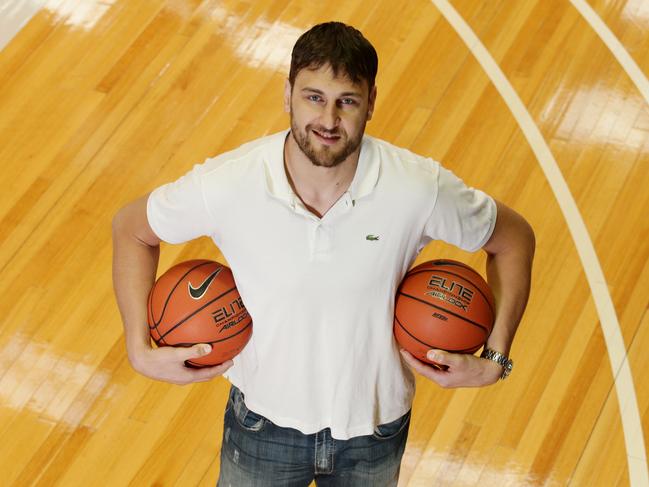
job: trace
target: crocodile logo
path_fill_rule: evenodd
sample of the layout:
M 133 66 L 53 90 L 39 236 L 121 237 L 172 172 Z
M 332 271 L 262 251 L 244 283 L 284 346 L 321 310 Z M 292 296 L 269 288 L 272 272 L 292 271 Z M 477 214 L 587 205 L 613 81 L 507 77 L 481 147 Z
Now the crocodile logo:
M 192 286 L 192 284 L 188 283 L 189 294 L 192 298 L 197 300 L 203 297 L 212 282 L 220 272 L 222 268 L 220 267 L 206 278 L 200 286 L 196 287 Z
M 371 241 L 377 241 L 379 240 L 379 236 L 370 234 L 369 233 L 366 237 L 366 240 Z

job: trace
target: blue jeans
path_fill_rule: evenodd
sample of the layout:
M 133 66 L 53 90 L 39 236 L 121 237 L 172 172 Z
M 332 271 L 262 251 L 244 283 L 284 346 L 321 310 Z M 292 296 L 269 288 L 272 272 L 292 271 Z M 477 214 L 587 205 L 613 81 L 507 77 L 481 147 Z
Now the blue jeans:
M 377 426 L 374 434 L 343 440 L 333 439 L 329 428 L 307 435 L 291 428 L 279 427 L 266 418 L 247 409 L 240 389 L 232 386 L 225 414 L 220 473 L 217 487 L 306 487 L 315 479 L 317 487 L 369 487 L 396 486 L 410 423 L 410 411 L 395 421 Z

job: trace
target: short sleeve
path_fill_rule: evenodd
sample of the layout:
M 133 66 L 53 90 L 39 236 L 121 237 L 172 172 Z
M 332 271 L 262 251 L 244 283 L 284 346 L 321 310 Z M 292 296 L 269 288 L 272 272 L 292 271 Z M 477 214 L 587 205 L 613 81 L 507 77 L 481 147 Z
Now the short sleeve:
M 152 229 L 161 240 L 174 244 L 182 243 L 199 237 L 213 234 L 213 219 L 206 205 L 201 180 L 201 165 L 197 165 L 189 172 L 177 180 L 159 187 L 150 194 L 147 203 L 147 218 Z
M 466 251 L 473 252 L 478 250 L 486 244 L 492 233 L 496 223 L 497 211 L 495 201 L 487 194 L 479 190 L 467 186 L 463 181 L 450 171 L 440 166 L 437 179 L 438 187 L 436 200 L 430 216 L 425 225 L 424 236 L 434 240 L 441 240 L 456 246 Z

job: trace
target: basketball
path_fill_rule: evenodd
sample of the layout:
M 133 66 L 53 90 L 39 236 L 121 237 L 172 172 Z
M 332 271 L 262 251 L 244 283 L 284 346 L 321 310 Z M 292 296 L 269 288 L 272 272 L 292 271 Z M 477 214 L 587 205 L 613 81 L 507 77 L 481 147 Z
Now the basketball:
M 147 316 L 151 337 L 158 346 L 188 347 L 198 343 L 210 343 L 213 350 L 207 355 L 186 361 L 186 366 L 199 367 L 218 365 L 234 357 L 244 348 L 252 333 L 252 320 L 248 313 L 236 287 L 231 270 L 222 264 L 208 260 L 189 260 L 173 266 L 158 278 L 149 294 Z
M 458 353 L 474 353 L 484 345 L 493 327 L 495 315 L 495 301 L 489 286 L 479 273 L 466 264 L 451 260 L 432 260 L 416 266 L 407 273 L 398 290 L 395 303 L 394 334 L 398 344 L 422 362 L 433 364 L 425 355 L 431 349 L 438 349 Z

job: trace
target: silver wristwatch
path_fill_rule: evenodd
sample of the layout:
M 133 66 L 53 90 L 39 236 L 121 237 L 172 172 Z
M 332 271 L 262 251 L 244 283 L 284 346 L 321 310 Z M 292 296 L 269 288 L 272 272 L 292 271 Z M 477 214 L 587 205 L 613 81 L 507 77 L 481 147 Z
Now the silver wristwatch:
M 486 348 L 484 348 L 481 354 L 481 358 L 484 358 L 493 361 L 497 363 L 503 367 L 503 372 L 500 379 L 504 379 L 509 376 L 513 368 L 513 361 L 507 356 L 499 352 Z

